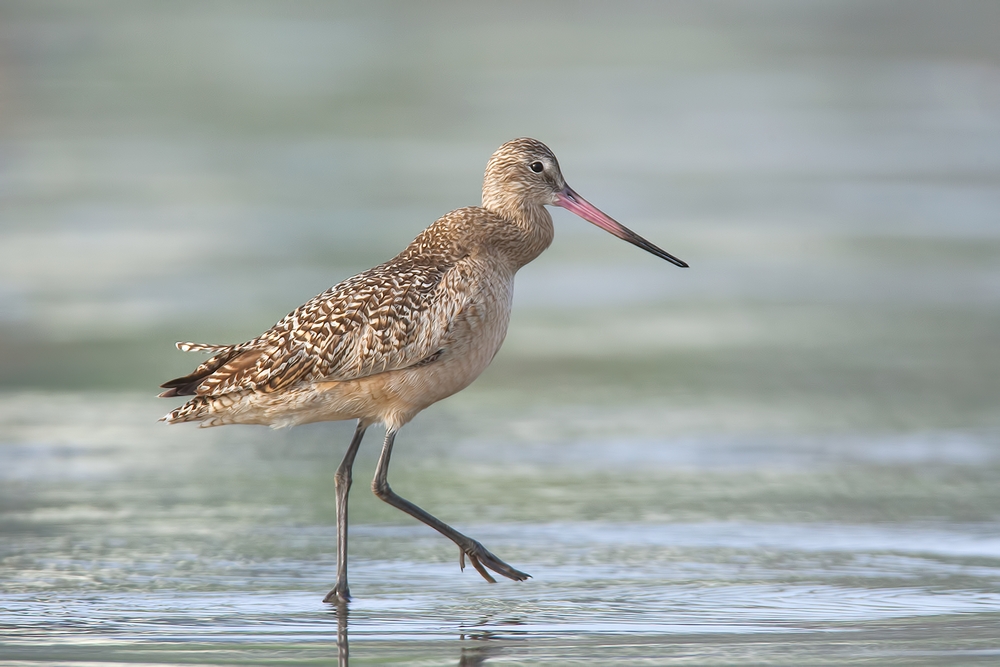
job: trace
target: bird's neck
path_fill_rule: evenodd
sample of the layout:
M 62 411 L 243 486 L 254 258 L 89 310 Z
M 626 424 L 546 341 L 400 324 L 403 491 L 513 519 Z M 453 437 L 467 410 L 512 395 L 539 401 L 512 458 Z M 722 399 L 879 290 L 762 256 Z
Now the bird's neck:
M 512 264 L 515 271 L 538 257 L 552 242 L 554 235 L 552 217 L 543 205 L 517 205 L 506 207 L 490 207 L 491 212 L 496 213 L 509 223 L 508 230 L 509 235 L 502 244 L 503 251 Z

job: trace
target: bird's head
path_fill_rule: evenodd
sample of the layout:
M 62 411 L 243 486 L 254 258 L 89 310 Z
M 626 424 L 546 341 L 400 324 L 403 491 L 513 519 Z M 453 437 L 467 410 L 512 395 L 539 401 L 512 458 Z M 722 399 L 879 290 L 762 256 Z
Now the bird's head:
M 550 149 L 539 141 L 529 138 L 520 138 L 505 143 L 491 156 L 486 169 L 483 187 L 484 208 L 501 210 L 510 206 L 524 207 L 556 205 L 555 195 L 566 186 L 557 159 Z
M 548 205 L 560 206 L 616 236 L 680 267 L 688 267 L 686 263 L 659 248 L 611 218 L 581 197 L 566 184 L 555 155 L 544 143 L 530 138 L 518 138 L 503 144 L 491 157 L 488 163 L 483 183 L 483 207 L 501 214 L 512 214 L 516 217 L 520 211 L 527 212 Z

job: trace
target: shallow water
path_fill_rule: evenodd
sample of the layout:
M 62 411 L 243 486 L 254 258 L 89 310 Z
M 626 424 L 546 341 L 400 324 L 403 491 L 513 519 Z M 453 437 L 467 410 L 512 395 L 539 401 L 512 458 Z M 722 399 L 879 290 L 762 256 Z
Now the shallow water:
M 917 437 L 865 438 L 662 438 L 617 449 L 570 440 L 534 447 L 521 443 L 488 454 L 479 440 L 463 440 L 456 419 L 427 417 L 400 436 L 391 477 L 395 489 L 472 535 L 533 578 L 525 582 L 486 583 L 470 568 L 460 573 L 454 548 L 437 534 L 380 505 L 360 482 L 352 495 L 351 585 L 354 596 L 346 618 L 320 600 L 332 583 L 337 562 L 331 476 L 349 437 L 349 428 L 327 425 L 273 433 L 265 429 L 166 429 L 153 420 L 158 404 L 153 398 L 38 395 L 4 399 L 0 467 L 3 472 L 0 619 L 3 662 L 92 662 L 301 664 L 336 658 L 339 630 L 355 664 L 646 664 L 650 662 L 832 664 L 851 662 L 930 664 L 995 661 L 1000 655 L 1000 539 L 994 511 L 1000 498 L 1000 437 L 995 433 L 939 434 L 934 448 Z M 115 428 L 81 437 L 74 430 L 113 415 Z M 357 467 L 358 481 L 371 473 L 376 442 L 369 442 Z M 456 413 L 475 416 L 475 403 L 457 401 Z M 454 439 L 447 455 L 435 450 L 437 437 Z
M 699 2 L 685 3 L 257 3 L 4 2 L 0 16 L 0 664 L 324 664 L 347 656 L 356 664 L 992 664 L 1000 662 L 1000 45 L 1000 4 L 984 2 Z M 352 498 L 351 604 L 347 615 L 320 602 L 334 581 L 336 536 L 332 476 L 353 430 L 347 423 L 284 430 L 169 428 L 155 421 L 174 403 L 150 397 L 159 383 L 188 371 L 196 357 L 175 351 L 174 340 L 243 341 L 333 283 L 392 255 L 444 211 L 478 202 L 482 166 L 499 143 L 524 134 L 549 142 L 574 188 L 617 219 L 692 265 L 682 272 L 556 210 L 552 249 L 519 273 L 510 333 L 496 361 L 471 388 L 421 414 L 398 438 L 390 477 L 395 490 L 472 536 L 533 579 L 488 585 L 470 568 L 460 573 L 454 546 L 374 499 L 367 488 L 381 437 L 373 428 L 359 455 Z

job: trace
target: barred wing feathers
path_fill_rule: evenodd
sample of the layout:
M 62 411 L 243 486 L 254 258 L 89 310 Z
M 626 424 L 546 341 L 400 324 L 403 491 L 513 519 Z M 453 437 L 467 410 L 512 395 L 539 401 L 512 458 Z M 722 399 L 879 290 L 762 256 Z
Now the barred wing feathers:
M 163 384 L 165 396 L 189 395 L 214 396 L 245 389 L 271 393 L 301 381 L 351 380 L 416 364 L 436 353 L 446 344 L 451 323 L 470 301 L 470 265 L 461 260 L 449 265 L 429 265 L 414 263 L 402 267 L 394 262 L 369 270 L 340 283 L 299 307 L 262 335 L 248 342 L 231 346 L 178 344 L 217 353 L 189 375 Z

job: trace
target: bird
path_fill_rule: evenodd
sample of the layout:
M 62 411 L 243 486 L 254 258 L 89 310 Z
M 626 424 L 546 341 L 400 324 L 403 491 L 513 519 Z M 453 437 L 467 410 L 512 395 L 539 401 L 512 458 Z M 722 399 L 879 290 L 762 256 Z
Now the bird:
M 542 253 L 554 240 L 553 220 L 546 206 L 561 207 L 620 238 L 679 267 L 689 266 L 608 216 L 567 186 L 554 152 L 536 139 L 520 138 L 504 143 L 490 157 L 484 175 L 481 205 L 453 210 L 426 228 L 398 256 L 339 283 L 297 308 L 259 336 L 239 344 L 176 343 L 178 349 L 212 354 L 190 374 L 163 383 L 161 397 L 192 397 L 160 419 L 168 423 L 197 422 L 204 427 L 232 424 L 260 424 L 276 428 L 323 421 L 357 420 L 354 434 L 334 477 L 337 515 L 337 579 L 323 602 L 343 604 L 351 600 L 347 574 L 348 500 L 354 460 L 368 427 L 384 424 L 385 436 L 371 488 L 377 497 L 441 533 L 459 547 L 459 567 L 464 570 L 466 557 L 485 580 L 496 583 L 489 571 L 518 582 L 531 577 L 501 560 L 479 543 L 392 491 L 387 477 L 396 434 L 422 410 L 470 385 L 491 362 L 501 346 L 509 324 L 515 273 Z

